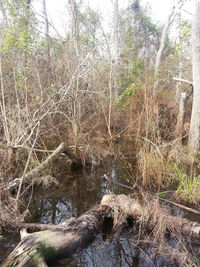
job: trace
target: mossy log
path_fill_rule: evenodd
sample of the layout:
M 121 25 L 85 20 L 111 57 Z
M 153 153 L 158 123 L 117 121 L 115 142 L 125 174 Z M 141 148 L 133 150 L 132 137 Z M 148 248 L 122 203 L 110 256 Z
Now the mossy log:
M 151 229 L 161 224 L 161 228 L 179 233 L 191 239 L 200 240 L 200 224 L 188 221 L 189 220 L 174 217 L 167 214 L 161 209 L 158 203 L 148 203 L 140 199 L 136 199 L 123 195 L 105 195 L 102 200 L 99 206 L 90 210 L 78 218 L 73 220 L 65 225 L 65 224 L 58 225 L 55 229 L 42 231 L 29 234 L 25 231 L 21 232 L 21 241 L 2 265 L 3 267 L 14 266 L 47 266 L 48 262 L 72 256 L 73 254 L 89 245 L 93 241 L 95 237 L 101 230 L 104 224 L 105 218 L 112 216 L 114 222 L 114 226 L 121 224 L 130 216 L 135 220 L 143 223 L 147 228 Z
M 72 256 L 73 254 L 87 246 L 91 243 L 102 228 L 105 217 L 110 213 L 110 208 L 107 206 L 101 205 L 96 208 L 92 209 L 81 216 L 75 220 L 65 226 L 65 224 L 61 224 L 59 230 L 47 230 L 33 233 L 29 234 L 25 231 L 21 231 L 21 241 L 13 251 L 2 265 L 4 267 L 19 266 L 17 267 L 28 266 L 47 266 L 48 262 Z

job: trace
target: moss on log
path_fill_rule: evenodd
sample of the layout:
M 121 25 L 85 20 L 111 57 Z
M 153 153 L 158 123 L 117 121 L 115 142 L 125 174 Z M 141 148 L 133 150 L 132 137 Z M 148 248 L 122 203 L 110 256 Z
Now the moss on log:
M 151 229 L 154 227 L 159 235 L 158 229 L 160 228 L 164 232 L 168 230 L 178 233 L 195 240 L 200 240 L 200 224 L 188 221 L 189 220 L 174 217 L 165 213 L 155 200 L 151 202 L 139 199 L 134 199 L 129 196 L 123 195 L 105 195 L 102 200 L 99 206 L 87 212 L 78 218 L 66 224 L 62 224 L 51 230 L 47 230 L 30 234 L 23 232 L 21 234 L 21 241 L 3 264 L 2 267 L 15 266 L 47 266 L 46 264 L 50 261 L 69 257 L 89 245 L 93 241 L 95 237 L 102 229 L 105 218 L 112 216 L 114 221 L 114 225 L 123 223 L 130 215 L 133 219 L 143 223 L 145 227 Z
M 101 229 L 105 218 L 111 212 L 108 206 L 102 206 L 92 209 L 81 216 L 67 225 L 68 226 L 62 225 L 60 226 L 60 230 L 50 230 L 42 231 L 30 234 L 22 234 L 22 240 L 9 256 L 3 264 L 2 267 L 21 266 L 45 266 L 46 262 L 57 260 L 62 258 L 66 258 L 72 256 L 73 254 L 89 245 L 94 239 Z

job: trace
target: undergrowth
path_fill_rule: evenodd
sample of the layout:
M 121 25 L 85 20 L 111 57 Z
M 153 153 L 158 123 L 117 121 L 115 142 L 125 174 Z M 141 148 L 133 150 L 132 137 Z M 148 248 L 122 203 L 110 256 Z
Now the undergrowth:
M 179 167 L 175 164 L 174 163 L 174 167 L 176 171 L 178 178 L 179 184 L 177 189 L 175 195 L 182 200 L 189 203 L 194 204 L 200 203 L 200 176 L 196 176 L 194 173 L 194 171 L 189 175 L 184 169 L 184 168 Z

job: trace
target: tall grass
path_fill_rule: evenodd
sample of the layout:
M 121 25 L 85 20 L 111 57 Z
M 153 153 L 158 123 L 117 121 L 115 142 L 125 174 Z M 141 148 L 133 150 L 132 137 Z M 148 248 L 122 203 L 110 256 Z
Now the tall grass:
M 200 176 L 195 176 L 194 172 L 193 171 L 191 175 L 188 175 L 184 169 L 179 167 L 178 166 L 174 164 L 174 167 L 176 171 L 178 178 L 179 184 L 177 189 L 175 195 L 182 200 L 183 200 L 192 204 L 195 204 L 200 203 Z

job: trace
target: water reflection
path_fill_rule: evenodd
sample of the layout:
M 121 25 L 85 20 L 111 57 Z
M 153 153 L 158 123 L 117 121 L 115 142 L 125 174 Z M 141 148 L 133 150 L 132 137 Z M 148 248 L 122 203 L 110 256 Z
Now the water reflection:
M 3 231 L 2 236 L 4 237 L 0 239 L 0 264 L 6 256 L 10 253 L 19 241 L 20 238 L 18 233 L 14 232 L 7 232 Z
M 64 164 L 61 166 L 56 166 L 54 176 L 60 181 L 59 186 L 53 186 L 48 189 L 44 190 L 41 188 L 36 188 L 31 203 L 30 210 L 32 215 L 31 222 L 44 223 L 49 224 L 47 223 L 58 224 L 72 217 L 78 216 L 97 204 L 101 200 L 102 196 L 110 192 L 128 192 L 122 188 L 115 186 L 114 183 L 117 179 L 124 180 L 122 167 L 117 165 L 112 157 L 101 167 L 91 170 L 85 170 L 69 171 L 69 168 Z M 0 263 L 6 255 L 12 250 L 19 241 L 19 234 L 15 233 L 4 233 L 3 234 L 4 239 L 0 239 Z M 105 174 L 112 179 L 110 183 L 103 178 Z
M 110 192 L 117 193 L 132 193 L 132 190 L 118 185 L 121 183 L 133 186 L 134 182 L 125 168 L 114 159 L 110 159 L 101 167 L 91 170 L 81 170 L 70 172 L 66 166 L 61 166 L 57 168 L 54 174 L 60 181 L 59 186 L 53 186 L 45 190 L 37 188 L 35 192 L 31 203 L 30 210 L 32 214 L 31 222 L 59 224 L 71 217 L 78 216 L 94 206 L 101 200 L 102 196 Z M 143 250 L 137 246 L 137 241 L 129 234 L 117 239 L 110 237 L 103 241 L 103 236 L 99 235 L 93 244 L 80 253 L 69 259 L 62 261 L 62 263 L 57 263 L 51 266 L 93 266 L 97 267 L 124 266 L 140 266 L 144 267 L 148 266 L 170 266 L 164 260 L 159 257 L 152 262 L 152 247 L 147 247 Z M 3 233 L 4 238 L 0 240 L 0 263 L 19 241 L 19 235 L 15 233 Z M 184 216 L 179 209 L 179 215 Z M 170 262 L 171 266 L 178 266 Z M 109 179 L 104 179 L 105 175 Z M 178 212 L 176 207 L 175 213 Z

